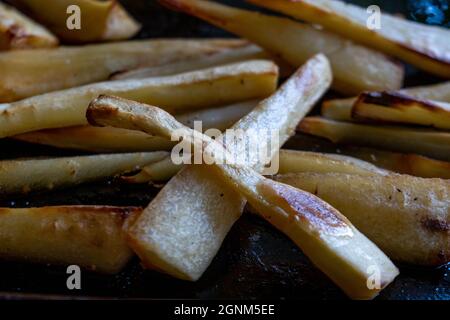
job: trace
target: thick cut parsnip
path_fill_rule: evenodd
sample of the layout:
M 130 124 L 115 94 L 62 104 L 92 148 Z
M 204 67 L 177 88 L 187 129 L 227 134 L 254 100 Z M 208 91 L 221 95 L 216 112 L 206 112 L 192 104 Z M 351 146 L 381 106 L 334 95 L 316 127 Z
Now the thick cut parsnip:
M 148 135 L 138 131 L 109 127 L 77 126 L 74 127 L 50 129 L 26 133 L 13 137 L 16 139 L 27 142 L 48 145 L 56 147 L 89 151 L 94 152 L 125 152 L 146 151 L 169 150 L 173 147 L 175 143 L 162 138 Z M 224 130 L 232 125 L 241 118 L 251 111 L 257 104 L 257 100 L 252 100 L 219 107 L 212 108 L 180 114 L 176 116 L 179 121 L 193 128 L 196 121 L 201 121 L 201 125 L 204 130 L 212 128 L 219 130 Z
M 366 120 L 371 122 L 375 122 L 399 124 L 408 124 L 426 126 L 446 130 L 450 130 L 450 103 L 441 102 L 437 101 L 420 99 L 399 93 L 391 92 L 371 92 L 361 94 L 355 103 L 352 109 L 352 118 L 360 120 Z
M 450 78 L 450 31 L 444 28 L 426 25 L 397 17 L 384 12 L 380 15 L 379 28 L 368 28 L 368 14 L 365 8 L 360 7 L 340 1 L 332 0 L 248 0 L 252 3 L 284 13 L 288 15 L 311 23 L 320 25 L 349 39 L 401 59 L 424 70 L 446 78 Z
M 439 84 L 407 88 L 397 91 L 400 93 L 405 94 L 420 99 L 424 99 L 435 100 L 445 102 L 450 102 L 450 82 L 445 82 Z M 336 99 L 326 101 L 322 104 L 321 115 L 327 118 L 342 121 L 351 121 L 352 119 L 351 111 L 353 106 L 357 99 L 357 96 L 352 98 Z
M 0 50 L 21 49 L 30 49 L 52 47 L 58 45 L 58 39 L 42 26 L 27 17 L 12 7 L 0 2 Z
M 364 174 L 368 175 L 375 174 L 387 174 L 388 172 L 369 163 L 352 157 L 335 154 L 311 152 L 305 151 L 289 150 L 283 149 L 278 153 L 279 161 L 279 169 L 278 173 L 282 174 L 285 173 L 316 172 L 321 173 L 334 172 Z M 167 181 L 181 169 L 182 165 L 174 164 L 169 156 L 163 160 L 147 165 L 138 174 L 131 176 L 124 176 L 123 179 L 130 183 L 141 183 Z
M 3 196 L 13 193 L 36 191 L 46 189 L 50 189 L 73 185 L 109 177 L 137 170 L 151 163 L 161 160 L 169 154 L 166 152 L 150 152 L 146 153 L 135 153 L 68 157 L 41 159 L 11 160 L 6 160 L 0 161 L 0 195 Z
M 409 154 L 390 152 L 368 148 L 352 147 L 339 147 L 339 149 L 344 154 L 359 158 L 372 163 L 377 166 L 383 168 L 396 172 L 426 178 L 435 178 L 450 179 L 450 162 L 437 160 L 415 154 Z
M 204 165 L 205 169 L 216 170 L 218 175 L 232 188 L 245 197 L 258 213 L 287 235 L 309 256 L 312 261 L 353 299 L 371 299 L 394 279 L 398 273 L 397 269 L 381 251 L 354 228 L 349 221 L 333 208 L 313 195 L 274 181 L 267 179 L 249 167 L 221 162 L 220 155 L 224 155 L 228 152 L 221 144 L 197 131 L 191 129 L 176 121 L 174 117 L 159 108 L 113 97 L 102 96 L 92 102 L 88 110 L 87 116 L 92 124 L 117 126 L 122 128 L 137 129 L 147 133 L 169 138 L 175 134 L 196 148 L 200 148 L 206 156 L 213 160 L 213 166 Z M 374 290 L 368 286 L 371 268 L 377 267 L 380 272 L 382 285 Z M 129 230 L 133 233 L 133 225 Z
M 0 53 L 0 102 L 10 102 L 40 94 L 106 80 L 114 73 L 139 67 L 156 66 L 212 54 L 228 49 L 247 47 L 247 42 L 240 40 L 223 40 L 219 39 L 205 40 L 196 39 L 186 40 L 178 39 L 164 40 L 151 40 L 129 41 L 106 44 L 101 44 L 73 47 L 62 47 L 51 49 L 24 50 Z
M 66 42 L 81 43 L 100 41 L 120 40 L 130 38 L 136 34 L 140 29 L 140 24 L 130 16 L 120 4 L 119 1 L 113 0 L 100 1 L 98 0 L 46 0 L 44 5 L 43 0 L 10 0 L 15 4 L 21 7 L 54 32 L 58 37 Z M 68 24 L 77 21 L 69 15 L 79 12 L 71 6 L 77 6 L 79 10 L 81 28 L 68 28 Z
M 450 181 L 440 179 L 427 179 L 403 175 L 394 174 L 386 176 L 377 175 L 367 176 L 338 173 L 300 173 L 277 176 L 276 180 L 313 193 L 329 203 L 336 208 L 345 216 L 364 234 L 373 241 L 392 259 L 415 264 L 436 266 L 450 261 Z
M 152 268 L 186 280 L 197 280 L 207 268 L 219 249 L 226 235 L 236 220 L 241 216 L 245 203 L 244 199 L 235 191 L 218 182 L 207 170 L 200 166 L 188 166 L 182 170 L 165 185 L 133 226 L 130 235 L 134 248 L 147 268 Z M 310 60 L 291 77 L 275 94 L 264 100 L 251 112 L 234 125 L 231 129 L 247 132 L 262 130 L 275 130 L 279 132 L 280 144 L 284 143 L 293 132 L 297 123 L 312 107 L 328 88 L 331 81 L 331 72 L 327 59 L 321 54 Z M 278 146 L 270 141 L 268 134 L 265 139 L 255 135 L 247 135 L 243 142 L 226 146 L 229 152 L 238 155 L 244 151 L 247 143 L 256 144 L 264 150 L 263 146 L 273 156 L 278 150 Z M 249 154 L 247 164 L 260 171 L 265 165 L 257 154 Z M 217 141 L 223 141 L 223 137 L 219 137 Z
M 311 152 L 306 151 L 288 150 L 280 150 L 279 157 L 279 174 L 289 173 L 312 172 L 323 173 L 334 172 L 365 175 L 381 174 L 383 175 L 388 174 L 388 171 L 379 168 L 369 163 L 352 157 L 335 154 Z
M 205 20 L 226 30 L 248 39 L 280 57 L 294 66 L 299 66 L 314 54 L 325 53 L 329 59 L 332 67 L 334 78 L 334 88 L 346 94 L 358 94 L 363 91 L 395 90 L 401 87 L 403 79 L 403 67 L 382 54 L 362 46 L 357 45 L 346 39 L 331 33 L 318 29 L 314 27 L 287 19 L 230 7 L 207 1 L 195 0 L 161 0 L 160 2 L 176 10 L 180 10 Z
M 345 122 L 341 122 L 319 117 L 307 117 L 298 125 L 298 131 L 325 138 L 337 143 L 362 145 L 372 147 L 378 147 L 395 151 L 416 153 L 435 158 L 448 161 L 450 160 L 450 133 L 437 131 L 426 129 L 419 129 L 407 127 L 385 126 L 377 126 Z
M 263 98 L 269 95 L 276 89 L 278 74 L 278 67 L 270 61 L 262 60 L 249 61 L 171 76 L 145 79 L 109 81 L 45 94 L 7 104 L 0 104 L 0 138 L 43 129 L 66 127 L 86 124 L 85 112 L 90 101 L 100 94 L 111 94 L 139 101 L 158 105 L 174 112 L 236 102 L 251 99 Z
M 134 69 L 129 71 L 120 72 L 115 74 L 110 78 L 113 80 L 136 79 L 141 79 L 151 77 L 170 75 L 186 72 L 194 70 L 198 70 L 231 63 L 235 62 L 258 59 L 269 59 L 272 57 L 262 49 L 255 45 L 250 45 L 232 50 L 227 50 L 210 55 L 206 55 L 162 65 Z
M 84 206 L 57 206 L 55 207 L 23 208 L 0 208 L 0 257 L 4 259 L 37 262 L 48 264 L 69 265 L 77 265 L 94 271 L 114 274 L 120 271 L 127 263 L 133 255 L 126 242 L 125 237 L 126 228 L 140 213 L 143 209 L 134 207 Z

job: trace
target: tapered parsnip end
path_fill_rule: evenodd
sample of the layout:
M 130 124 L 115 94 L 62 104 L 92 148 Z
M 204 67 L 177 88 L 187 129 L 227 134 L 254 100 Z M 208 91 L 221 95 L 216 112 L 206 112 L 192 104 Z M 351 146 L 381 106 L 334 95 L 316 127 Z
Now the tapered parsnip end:
M 410 127 L 392 126 L 377 126 L 365 124 L 336 121 L 319 117 L 306 117 L 298 126 L 298 131 L 327 139 L 333 142 L 337 143 L 359 145 L 379 148 L 408 153 L 415 153 L 446 161 L 450 161 L 450 133 L 448 132 Z
M 315 194 L 336 208 L 344 215 L 362 232 L 375 243 L 392 259 L 414 264 L 427 265 L 439 265 L 449 262 L 450 256 L 450 185 L 448 181 L 440 179 L 426 179 L 404 175 L 392 174 L 387 176 L 373 175 L 369 177 L 360 175 L 337 173 L 302 173 L 277 176 L 276 180 Z
M 333 32 L 365 45 L 397 57 L 429 72 L 448 78 L 450 77 L 450 42 L 445 40 L 450 38 L 450 31 L 446 29 L 410 21 L 385 13 L 381 14 L 378 28 L 367 28 L 367 13 L 365 8 L 346 3 L 342 1 L 328 0 L 248 0 L 251 2 L 286 14 L 311 23 L 321 25 Z
M 122 40 L 131 38 L 137 34 L 141 30 L 141 25 L 116 1 L 115 4 L 111 10 L 109 15 L 106 21 L 106 25 L 104 33 L 101 40 Z
M 428 126 L 446 130 L 450 129 L 450 104 L 442 102 L 420 99 L 400 93 L 394 92 L 373 92 L 361 94 L 355 103 L 352 110 L 352 117 L 356 119 L 369 120 L 367 121 L 376 122 L 400 124 L 410 124 Z
M 403 79 L 403 67 L 385 55 L 362 46 L 357 45 L 339 36 L 292 20 L 225 6 L 212 1 L 190 0 L 160 0 L 164 5 L 200 18 L 226 30 L 248 39 L 280 57 L 294 66 L 298 67 L 315 54 L 323 53 L 329 58 L 333 71 L 334 77 L 333 88 L 345 94 L 358 94 L 363 91 L 395 90 L 401 87 Z
M 117 273 L 124 267 L 133 255 L 125 240 L 125 232 L 131 222 L 135 220 L 142 210 L 141 208 L 131 207 L 84 206 L 63 206 L 59 207 L 26 208 L 20 209 L 0 208 L 0 257 L 7 259 L 64 265 L 70 265 L 74 264 L 95 271 L 107 273 Z
M 29 49 L 53 47 L 58 45 L 58 39 L 42 26 L 33 21 L 12 7 L 9 6 L 0 2 L 0 50 L 19 49 Z

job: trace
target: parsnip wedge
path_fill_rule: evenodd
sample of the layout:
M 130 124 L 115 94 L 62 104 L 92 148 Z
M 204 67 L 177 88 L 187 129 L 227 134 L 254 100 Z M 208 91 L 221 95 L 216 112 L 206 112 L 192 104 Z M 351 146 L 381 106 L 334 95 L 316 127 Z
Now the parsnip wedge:
M 130 16 L 117 0 L 112 0 L 101 1 L 97 0 L 45 0 L 46 7 L 44 11 L 42 0 L 12 0 L 13 3 L 21 7 L 26 11 L 53 31 L 58 37 L 66 42 L 79 43 L 128 39 L 135 35 L 140 29 L 140 24 Z M 80 28 L 68 28 L 68 23 L 72 21 L 69 15 L 77 12 L 70 6 L 76 6 L 79 8 L 80 20 Z
M 58 45 L 58 39 L 45 28 L 27 17 L 12 7 L 0 2 L 0 50 L 21 49 L 28 49 L 53 47 Z
M 336 0 L 249 0 L 249 2 L 260 5 L 311 23 L 320 25 L 334 32 L 354 41 L 401 59 L 419 68 L 442 77 L 450 78 L 450 33 L 448 29 L 422 24 L 397 17 L 384 12 L 380 15 L 379 28 L 368 28 L 368 21 L 369 15 L 364 8 Z
M 120 271 L 127 263 L 133 255 L 126 242 L 125 237 L 126 228 L 140 213 L 143 209 L 134 207 L 84 206 L 57 206 L 53 207 L 27 208 L 0 208 L 0 257 L 4 259 L 17 260 L 63 265 L 75 265 L 99 272 L 114 274 Z
M 269 61 L 263 60 L 255 60 L 165 77 L 104 82 L 45 94 L 7 104 L 0 104 L 0 138 L 43 129 L 66 127 L 86 124 L 85 112 L 90 101 L 100 94 L 111 94 L 143 102 L 152 103 L 166 108 L 174 112 L 178 112 L 224 104 L 251 99 L 256 99 L 268 96 L 276 89 L 278 72 L 276 65 Z
M 320 173 L 335 172 L 366 175 L 379 174 L 388 174 L 388 171 L 379 168 L 367 162 L 352 157 L 335 154 L 329 154 L 305 151 L 289 150 L 284 149 L 279 151 L 279 169 L 278 173 L 282 174 L 285 173 L 316 172 Z M 145 166 L 140 172 L 133 176 L 126 176 L 122 178 L 129 183 L 142 183 L 166 181 L 173 177 L 183 166 L 174 164 L 169 156 L 163 160 Z
M 333 87 L 345 94 L 358 94 L 363 91 L 397 90 L 401 87 L 403 80 L 403 70 L 402 66 L 380 53 L 355 44 L 337 35 L 300 23 L 287 19 L 230 7 L 207 1 L 195 0 L 159 0 L 165 5 L 176 10 L 182 11 L 205 20 L 226 30 L 248 39 L 280 57 L 294 66 L 298 67 L 314 54 L 325 53 L 329 59 L 333 70 L 334 80 Z
M 440 179 L 427 179 L 403 175 L 393 174 L 386 176 L 377 175 L 365 176 L 340 173 L 301 173 L 277 176 L 276 180 L 315 194 L 335 207 L 345 216 L 363 233 L 374 242 L 392 259 L 415 264 L 436 266 L 450 261 L 450 181 Z
M 128 172 L 137 170 L 151 163 L 161 160 L 169 154 L 166 152 L 149 152 L 147 153 L 135 153 L 68 157 L 41 159 L 11 160 L 6 160 L 0 161 L 0 196 L 21 192 L 26 193 L 32 191 L 51 189 L 78 184 L 95 180 L 111 177 Z
M 175 134 L 195 147 L 200 147 L 204 154 L 214 161 L 213 167 L 204 164 L 205 168 L 216 172 L 228 185 L 247 199 L 251 205 L 257 209 L 260 215 L 291 238 L 319 268 L 333 280 L 346 294 L 355 299 L 370 299 L 374 297 L 398 275 L 398 270 L 380 250 L 353 227 L 349 221 L 333 208 L 313 195 L 277 182 L 267 179 L 249 167 L 221 162 L 220 155 L 224 155 L 228 152 L 220 143 L 199 132 L 189 128 L 178 122 L 171 115 L 159 108 L 112 97 L 102 96 L 92 102 L 88 109 L 87 116 L 93 125 L 110 125 L 130 129 L 137 129 L 147 133 L 169 138 Z M 381 275 L 380 286 L 374 289 L 369 286 L 370 268 L 377 268 Z M 129 229 L 132 242 L 134 226 Z
M 450 161 L 450 133 L 446 132 L 442 132 L 426 129 L 419 129 L 406 127 L 380 126 L 335 121 L 319 117 L 307 117 L 298 126 L 298 131 L 328 139 L 335 143 L 352 144 L 374 147 L 402 152 L 409 152 L 416 153 L 442 160 Z
M 399 93 L 408 95 L 420 99 L 428 99 L 446 102 L 450 102 L 450 82 L 439 83 L 439 84 L 406 88 L 398 91 Z M 327 118 L 342 121 L 352 121 L 351 110 L 358 97 L 352 97 L 354 98 L 336 99 L 326 101 L 322 104 L 321 115 Z
M 312 172 L 321 173 L 335 172 L 344 173 L 366 175 L 380 174 L 385 175 L 390 172 L 379 168 L 369 163 L 352 157 L 335 154 L 311 152 L 306 151 L 288 150 L 280 150 L 279 159 L 279 174 L 290 173 Z
M 406 174 L 424 178 L 435 178 L 450 179 L 450 162 L 437 160 L 411 153 L 408 154 L 391 152 L 368 148 L 350 147 L 340 147 L 339 150 L 343 153 L 372 163 L 377 166 L 394 172 Z
M 446 130 L 450 130 L 450 103 L 428 100 L 414 98 L 410 96 L 393 92 L 373 92 L 361 94 L 355 103 L 352 109 L 352 118 L 374 122 L 401 124 L 407 124 L 426 126 Z
M 243 40 L 224 40 L 220 39 L 204 40 L 196 39 L 186 40 L 180 39 L 166 40 L 155 40 L 126 41 L 108 44 L 98 44 L 74 47 L 62 47 L 51 49 L 24 50 L 0 53 L 0 69 L 2 73 L 0 80 L 0 102 L 10 102 L 36 95 L 106 80 L 114 73 L 141 67 L 161 65 L 207 55 L 235 48 L 244 48 L 249 45 Z
M 95 152 L 125 152 L 148 151 L 169 150 L 173 147 L 175 143 L 162 138 L 148 135 L 138 131 L 122 129 L 110 127 L 95 127 L 86 125 L 73 127 L 50 129 L 26 133 L 13 137 L 15 139 L 32 143 L 42 144 L 62 148 L 74 149 Z M 225 130 L 251 111 L 257 104 L 257 100 L 251 100 L 220 107 L 212 108 L 180 114 L 175 117 L 180 121 L 190 127 L 194 127 L 195 121 L 200 121 L 204 130 L 212 128 L 220 130 Z
M 147 268 L 156 269 L 182 279 L 197 280 L 207 268 L 219 249 L 226 235 L 236 220 L 241 216 L 245 201 L 237 192 L 214 179 L 209 172 L 200 166 L 188 166 L 182 170 L 165 185 L 132 227 L 133 248 L 138 254 Z M 331 72 L 327 59 L 321 54 L 310 60 L 301 68 L 270 97 L 260 102 L 254 110 L 235 124 L 232 129 L 247 132 L 258 130 L 273 130 L 279 132 L 280 144 L 284 143 L 293 132 L 298 122 L 312 107 L 328 88 L 331 81 Z M 262 150 L 265 145 L 272 156 L 278 151 L 278 146 L 271 142 L 268 136 L 264 139 L 251 134 L 240 144 L 226 145 L 229 152 L 237 155 L 245 150 L 247 143 L 258 145 Z M 257 154 L 250 154 L 247 164 L 261 171 L 265 165 Z M 219 137 L 217 141 L 223 141 L 224 137 Z
M 113 80 L 136 79 L 140 79 L 152 77 L 171 75 L 196 70 L 198 70 L 231 63 L 259 59 L 271 59 L 270 55 L 256 45 L 248 45 L 241 48 L 237 48 L 233 50 L 228 50 L 214 54 L 197 57 L 163 65 L 139 68 L 114 74 L 111 78 Z

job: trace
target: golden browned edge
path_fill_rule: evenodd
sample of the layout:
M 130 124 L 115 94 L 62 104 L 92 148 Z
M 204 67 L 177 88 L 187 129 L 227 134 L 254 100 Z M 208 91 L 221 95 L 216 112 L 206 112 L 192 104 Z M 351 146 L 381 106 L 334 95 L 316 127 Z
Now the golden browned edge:
M 9 40 L 6 40 L 7 47 L 4 49 L 30 49 L 39 47 L 40 48 L 49 48 L 58 46 L 59 42 L 55 36 L 53 41 L 45 41 L 45 46 L 37 46 L 33 45 L 34 39 L 40 39 L 39 36 L 29 34 L 26 29 L 17 24 L 12 24 L 8 29 L 4 30 L 4 36 Z M 31 41 L 27 41 L 28 38 Z
M 387 39 L 379 34 L 374 30 L 366 29 L 363 30 L 365 31 L 369 30 L 373 37 L 375 37 L 384 41 L 388 41 L 394 45 L 408 52 L 409 55 L 416 56 L 423 58 L 430 59 L 446 68 L 450 67 L 450 60 L 446 60 L 428 51 L 424 52 L 420 51 L 413 47 Z M 314 15 L 319 16 L 331 16 L 336 19 L 336 16 L 332 12 L 328 12 L 314 6 L 309 5 L 307 2 L 303 4 L 308 7 L 310 11 L 314 12 Z M 267 5 L 264 0 L 247 0 L 248 2 L 265 7 L 266 8 L 271 8 L 270 5 Z M 338 16 L 337 18 L 342 20 L 346 20 L 348 24 L 356 25 L 352 21 L 345 18 L 346 17 Z M 183 0 L 159 0 L 166 2 L 179 2 Z M 302 2 L 302 0 L 279 0 L 281 1 L 298 2 Z M 357 28 L 361 29 L 361 27 L 356 24 Z
M 362 114 L 360 109 L 362 108 L 361 104 L 371 104 L 383 107 L 395 109 L 402 111 L 405 110 L 414 105 L 423 109 L 436 113 L 441 113 L 448 114 L 448 111 L 443 110 L 442 108 L 436 105 L 429 101 L 409 96 L 406 94 L 394 91 L 384 91 L 382 92 L 366 92 L 359 95 L 357 99 L 352 108 L 351 114 L 353 118 L 364 118 L 364 115 Z M 377 119 L 371 116 L 371 119 L 379 121 L 384 121 L 381 119 Z

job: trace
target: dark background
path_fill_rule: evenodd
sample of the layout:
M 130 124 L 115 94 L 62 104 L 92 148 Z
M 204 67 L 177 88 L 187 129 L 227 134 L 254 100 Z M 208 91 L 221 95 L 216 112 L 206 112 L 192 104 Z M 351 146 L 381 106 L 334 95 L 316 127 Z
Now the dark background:
M 234 298 L 333 299 L 345 299 L 344 294 L 316 269 L 290 240 L 259 218 L 246 213 L 235 225 L 227 237 L 219 253 L 203 277 L 197 282 L 193 283 L 177 280 L 155 272 L 142 270 L 135 258 L 123 272 L 114 276 L 107 276 L 86 272 L 82 273 L 82 290 L 72 292 L 66 289 L 66 276 L 64 267 L 7 262 L 0 262 L 0 292 L 5 297 L 19 297 L 35 294 L 31 297 L 50 297 L 42 295 L 73 295 L 89 297 L 138 298 L 197 298 L 201 299 Z M 19 207 L 71 204 L 137 205 L 146 206 L 158 190 L 147 185 L 126 185 L 114 180 L 110 180 L 59 191 L 0 199 L 0 206 Z M 155 1 L 123 0 L 125 7 L 145 26 L 137 38 L 176 37 L 218 37 L 231 35 L 195 18 L 179 13 L 172 12 L 158 5 Z M 377 299 L 450 299 L 450 265 L 434 269 L 400 265 L 401 275 Z M 377 4 L 385 11 L 400 13 L 407 18 L 429 23 L 436 23 L 448 26 L 449 20 L 448 1 L 361 1 L 352 1 L 364 6 Z M 0 158 L 47 155 L 56 156 L 82 154 L 78 152 L 36 146 L 2 139 L 0 143 Z M 409 68 L 408 85 L 434 82 L 438 80 Z M 241 1 L 221 1 L 228 4 L 244 7 L 252 7 Z

